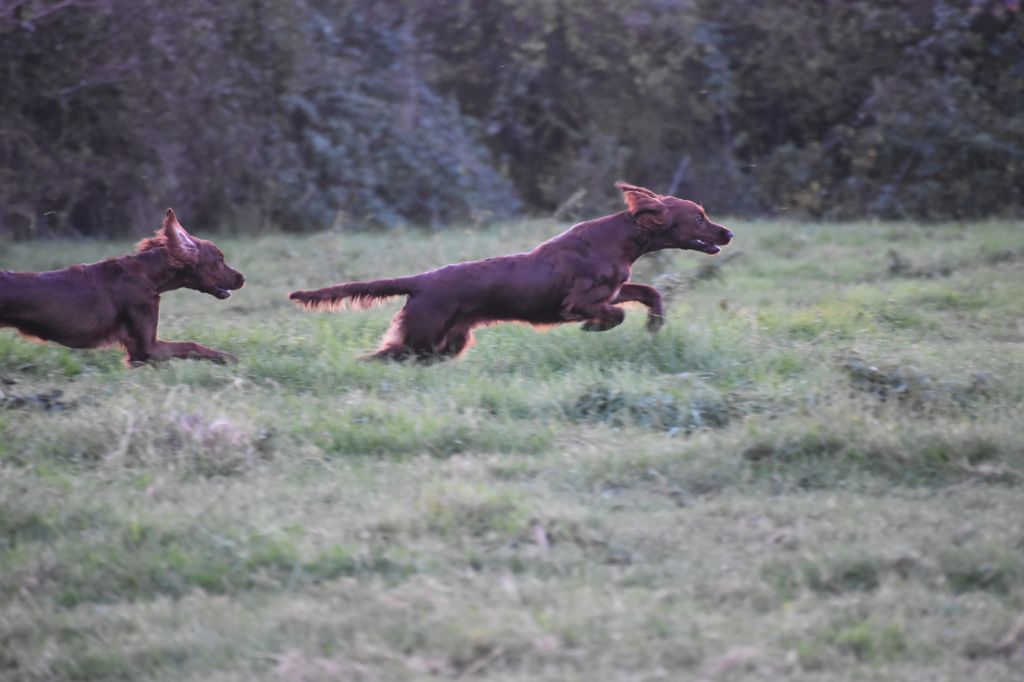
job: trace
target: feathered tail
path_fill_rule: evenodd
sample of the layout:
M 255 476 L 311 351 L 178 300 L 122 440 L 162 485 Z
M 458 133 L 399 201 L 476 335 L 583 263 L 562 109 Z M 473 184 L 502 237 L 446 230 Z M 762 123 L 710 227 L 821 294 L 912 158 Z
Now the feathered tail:
M 364 309 L 393 297 L 416 293 L 415 276 L 405 278 L 380 280 L 368 282 L 357 282 L 345 283 L 310 291 L 296 291 L 289 294 L 290 299 L 309 309 L 322 311 L 343 309 L 347 306 L 359 309 Z

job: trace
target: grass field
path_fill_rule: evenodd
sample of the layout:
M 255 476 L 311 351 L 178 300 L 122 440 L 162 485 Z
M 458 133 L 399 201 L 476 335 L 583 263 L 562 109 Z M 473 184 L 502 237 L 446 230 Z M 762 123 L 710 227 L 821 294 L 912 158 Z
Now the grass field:
M 426 367 L 359 362 L 358 356 L 374 348 L 398 302 L 366 311 L 316 315 L 286 301 L 287 291 L 344 280 L 406 274 L 458 260 L 526 249 L 565 226 L 524 221 L 471 232 L 236 237 L 216 240 L 249 282 L 226 303 L 188 290 L 164 296 L 161 336 L 196 340 L 241 356 L 235 367 L 180 361 L 127 370 L 117 349 L 74 351 L 0 333 L 0 680 L 926 680 L 1022 680 L 1024 673 L 1024 231 L 1019 223 L 814 225 L 781 222 L 729 223 L 738 237 L 720 258 L 678 252 L 642 259 L 633 279 L 656 283 L 669 298 L 668 324 L 656 337 L 646 334 L 639 308 L 617 330 L 589 335 L 571 324 L 544 333 L 514 324 L 479 331 L 477 345 L 460 361 Z M 46 242 L 0 245 L 0 268 L 42 270 L 127 252 L 129 243 Z

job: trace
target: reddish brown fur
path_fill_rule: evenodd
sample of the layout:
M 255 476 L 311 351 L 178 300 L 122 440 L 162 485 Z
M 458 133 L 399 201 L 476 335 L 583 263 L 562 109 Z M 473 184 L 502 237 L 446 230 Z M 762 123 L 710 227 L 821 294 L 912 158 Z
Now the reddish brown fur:
M 162 228 L 155 235 L 139 242 L 136 253 L 87 265 L 76 265 L 60 270 L 40 273 L 0 271 L 0 327 L 12 327 L 28 336 L 77 348 L 93 348 L 114 344 L 123 345 L 130 363 L 189 357 L 222 362 L 236 359 L 231 354 L 211 349 L 195 342 L 163 341 L 156 336 L 161 293 L 185 287 L 224 299 L 244 284 L 244 276 L 227 266 L 219 248 L 211 242 L 192 237 L 180 226 L 172 210 L 168 208 Z
M 373 357 L 402 360 L 411 356 L 424 360 L 456 357 L 473 343 L 472 328 L 504 321 L 518 321 L 540 326 L 581 320 L 584 331 L 606 331 L 623 322 L 624 313 L 619 303 L 638 302 L 648 307 L 648 328 L 654 332 L 663 324 L 663 300 L 653 287 L 628 282 L 633 262 L 645 253 L 668 248 L 690 249 L 715 254 L 733 238 L 730 230 L 709 220 L 703 208 L 692 202 L 657 194 L 645 188 L 619 183 L 628 210 L 582 223 L 526 253 L 457 264 L 409 277 L 341 284 L 313 291 L 295 291 L 289 297 L 309 309 L 328 310 L 342 308 L 348 300 L 360 308 L 396 296 L 408 296 L 408 301 L 397 315 Z

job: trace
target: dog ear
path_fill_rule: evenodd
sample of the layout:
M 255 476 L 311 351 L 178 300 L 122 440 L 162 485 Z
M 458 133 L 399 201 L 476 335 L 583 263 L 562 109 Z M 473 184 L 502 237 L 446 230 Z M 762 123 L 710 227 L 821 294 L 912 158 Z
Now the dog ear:
M 164 218 L 162 230 L 164 234 L 168 250 L 173 258 L 185 265 L 195 265 L 199 259 L 199 252 L 198 245 L 182 226 L 178 222 L 173 209 L 168 208 Z
M 660 196 L 648 189 L 618 181 L 615 186 L 622 191 L 629 215 L 641 229 L 653 229 L 664 227 L 668 221 L 668 208 L 661 200 Z

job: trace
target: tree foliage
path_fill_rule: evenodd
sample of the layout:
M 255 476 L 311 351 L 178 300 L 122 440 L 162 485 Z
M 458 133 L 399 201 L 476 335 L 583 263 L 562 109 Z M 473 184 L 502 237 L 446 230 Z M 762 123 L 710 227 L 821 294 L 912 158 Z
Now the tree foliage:
M 148 228 L 162 207 L 174 204 L 195 225 L 319 229 L 341 223 L 387 227 L 406 222 L 439 226 L 481 215 L 553 210 L 574 194 L 581 214 L 614 206 L 612 181 L 622 178 L 702 200 L 717 212 L 789 213 L 834 218 L 861 216 L 946 218 L 1020 213 L 1024 204 L 1024 29 L 1019 0 L 921 0 L 755 3 L 738 0 L 398 0 L 243 0 L 229 4 L 205 0 L 3 0 L 0 14 L 0 234 L 109 233 Z

